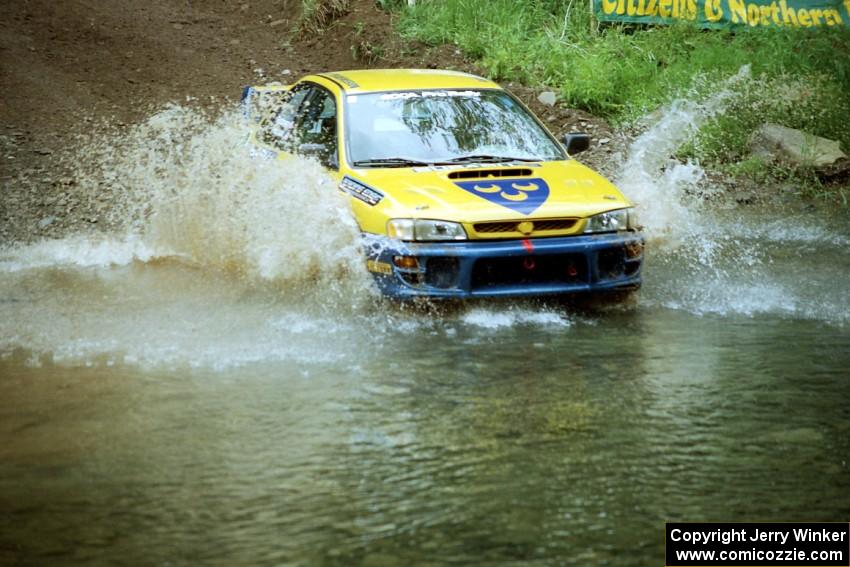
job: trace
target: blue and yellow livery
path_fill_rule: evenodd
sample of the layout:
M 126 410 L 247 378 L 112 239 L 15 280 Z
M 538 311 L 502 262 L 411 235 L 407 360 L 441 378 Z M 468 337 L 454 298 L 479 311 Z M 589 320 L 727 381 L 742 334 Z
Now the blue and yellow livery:
M 543 295 L 595 291 L 636 289 L 640 285 L 644 243 L 630 202 L 609 181 L 569 156 L 589 147 L 584 134 L 570 134 L 560 143 L 515 97 L 487 79 L 457 72 L 425 70 L 363 70 L 310 75 L 289 86 L 273 85 L 246 88 L 242 101 L 255 127 L 254 140 L 266 152 L 284 159 L 294 154 L 316 157 L 337 180 L 339 189 L 350 197 L 353 211 L 363 233 L 366 265 L 384 294 L 398 298 L 452 298 Z

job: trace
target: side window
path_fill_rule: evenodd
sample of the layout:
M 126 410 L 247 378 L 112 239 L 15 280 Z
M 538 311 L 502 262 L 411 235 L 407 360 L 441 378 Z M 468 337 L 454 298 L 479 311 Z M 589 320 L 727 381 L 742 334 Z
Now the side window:
M 300 117 L 300 121 L 295 126 L 295 137 L 298 141 L 296 151 L 303 155 L 316 156 L 325 167 L 339 168 L 338 155 L 337 106 L 333 94 L 325 89 L 317 86 L 312 97 L 306 102 Z
M 310 85 L 302 84 L 285 93 L 268 93 L 278 95 L 261 97 L 258 103 L 258 112 L 260 127 L 258 138 L 263 143 L 282 151 L 292 151 L 295 143 L 294 134 L 300 110 L 315 89 Z

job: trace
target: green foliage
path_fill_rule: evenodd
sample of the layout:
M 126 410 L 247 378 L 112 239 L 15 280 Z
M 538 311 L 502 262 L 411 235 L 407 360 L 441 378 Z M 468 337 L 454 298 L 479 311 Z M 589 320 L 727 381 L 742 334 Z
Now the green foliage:
M 743 30 L 739 33 L 724 31 L 705 31 L 686 25 L 637 29 L 633 27 L 611 26 L 593 34 L 587 2 L 570 0 L 420 0 L 415 7 L 404 11 L 400 23 L 402 33 L 430 44 L 455 43 L 471 55 L 481 58 L 485 69 L 495 78 L 558 86 L 567 103 L 612 118 L 627 118 L 665 102 L 672 94 L 690 87 L 692 78 L 698 74 L 721 78 L 735 73 L 743 64 L 751 64 L 753 73 L 830 76 L 835 84 L 850 92 L 850 33 L 831 29 L 790 31 L 765 29 Z
M 688 151 L 694 156 L 709 164 L 731 163 L 748 158 L 750 135 L 762 124 L 770 122 L 816 134 L 823 137 L 841 141 L 847 146 L 850 138 L 850 99 L 837 83 L 829 77 L 809 74 L 805 79 L 783 74 L 772 77 L 765 75 L 758 79 L 741 83 L 736 88 L 724 113 L 718 115 L 703 125 Z
M 587 0 L 418 0 L 416 7 L 403 9 L 399 24 L 402 35 L 432 44 L 453 43 L 479 59 L 481 65 L 495 80 L 515 80 L 534 86 L 546 85 L 558 89 L 565 103 L 605 117 L 615 122 L 627 122 L 683 94 L 692 97 L 710 93 L 721 82 L 749 64 L 753 79 L 737 94 L 727 111 L 705 124 L 696 140 L 681 150 L 684 154 L 721 165 L 748 159 L 747 145 L 750 133 L 761 123 L 771 121 L 840 141 L 845 151 L 850 151 L 850 32 L 846 29 L 777 29 L 701 30 L 690 25 L 647 27 L 615 25 L 593 30 Z
M 720 170 L 739 179 L 747 180 L 755 187 L 783 187 L 785 191 L 792 191 L 800 196 L 835 202 L 847 207 L 848 187 L 835 184 L 825 185 L 813 169 L 802 167 L 796 168 L 777 163 L 768 163 L 758 156 L 752 155 L 737 162 L 725 164 L 718 166 Z
M 725 171 L 737 177 L 745 177 L 757 183 L 768 183 L 773 181 L 772 168 L 763 159 L 757 156 L 750 156 L 750 157 L 726 167 Z
M 799 193 L 808 196 L 838 201 L 846 205 L 846 193 L 849 188 L 836 185 L 825 186 L 811 168 L 790 166 L 782 163 L 767 163 L 750 153 L 750 140 L 753 132 L 765 123 L 772 122 L 843 142 L 846 148 L 850 139 L 850 99 L 830 77 L 810 75 L 804 79 L 781 74 L 771 77 L 765 73 L 758 79 L 740 82 L 732 89 L 725 111 L 716 115 L 703 125 L 693 140 L 680 150 L 680 156 L 700 159 L 703 164 L 752 181 L 761 186 L 790 185 L 799 188 Z

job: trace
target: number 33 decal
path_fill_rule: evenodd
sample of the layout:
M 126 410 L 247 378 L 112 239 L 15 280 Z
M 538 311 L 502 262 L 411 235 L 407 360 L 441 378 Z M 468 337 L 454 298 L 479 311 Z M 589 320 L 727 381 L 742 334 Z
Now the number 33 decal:
M 533 183 L 526 184 L 512 183 L 510 187 L 506 187 L 493 184 L 485 186 L 474 185 L 473 189 L 477 192 L 489 194 L 494 193 L 499 193 L 502 198 L 512 201 L 525 201 L 528 197 L 528 192 L 539 190 L 539 186 Z

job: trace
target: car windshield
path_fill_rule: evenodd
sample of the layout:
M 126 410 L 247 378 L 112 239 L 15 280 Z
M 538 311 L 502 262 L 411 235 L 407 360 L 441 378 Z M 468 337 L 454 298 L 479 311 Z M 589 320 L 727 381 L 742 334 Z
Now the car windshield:
M 518 160 L 541 161 L 566 159 L 562 150 L 520 103 L 503 91 L 492 90 L 430 90 L 350 95 L 346 98 L 349 159 L 353 165 L 366 167 L 395 164 L 440 163 L 454 163 L 466 161 L 507 161 Z

